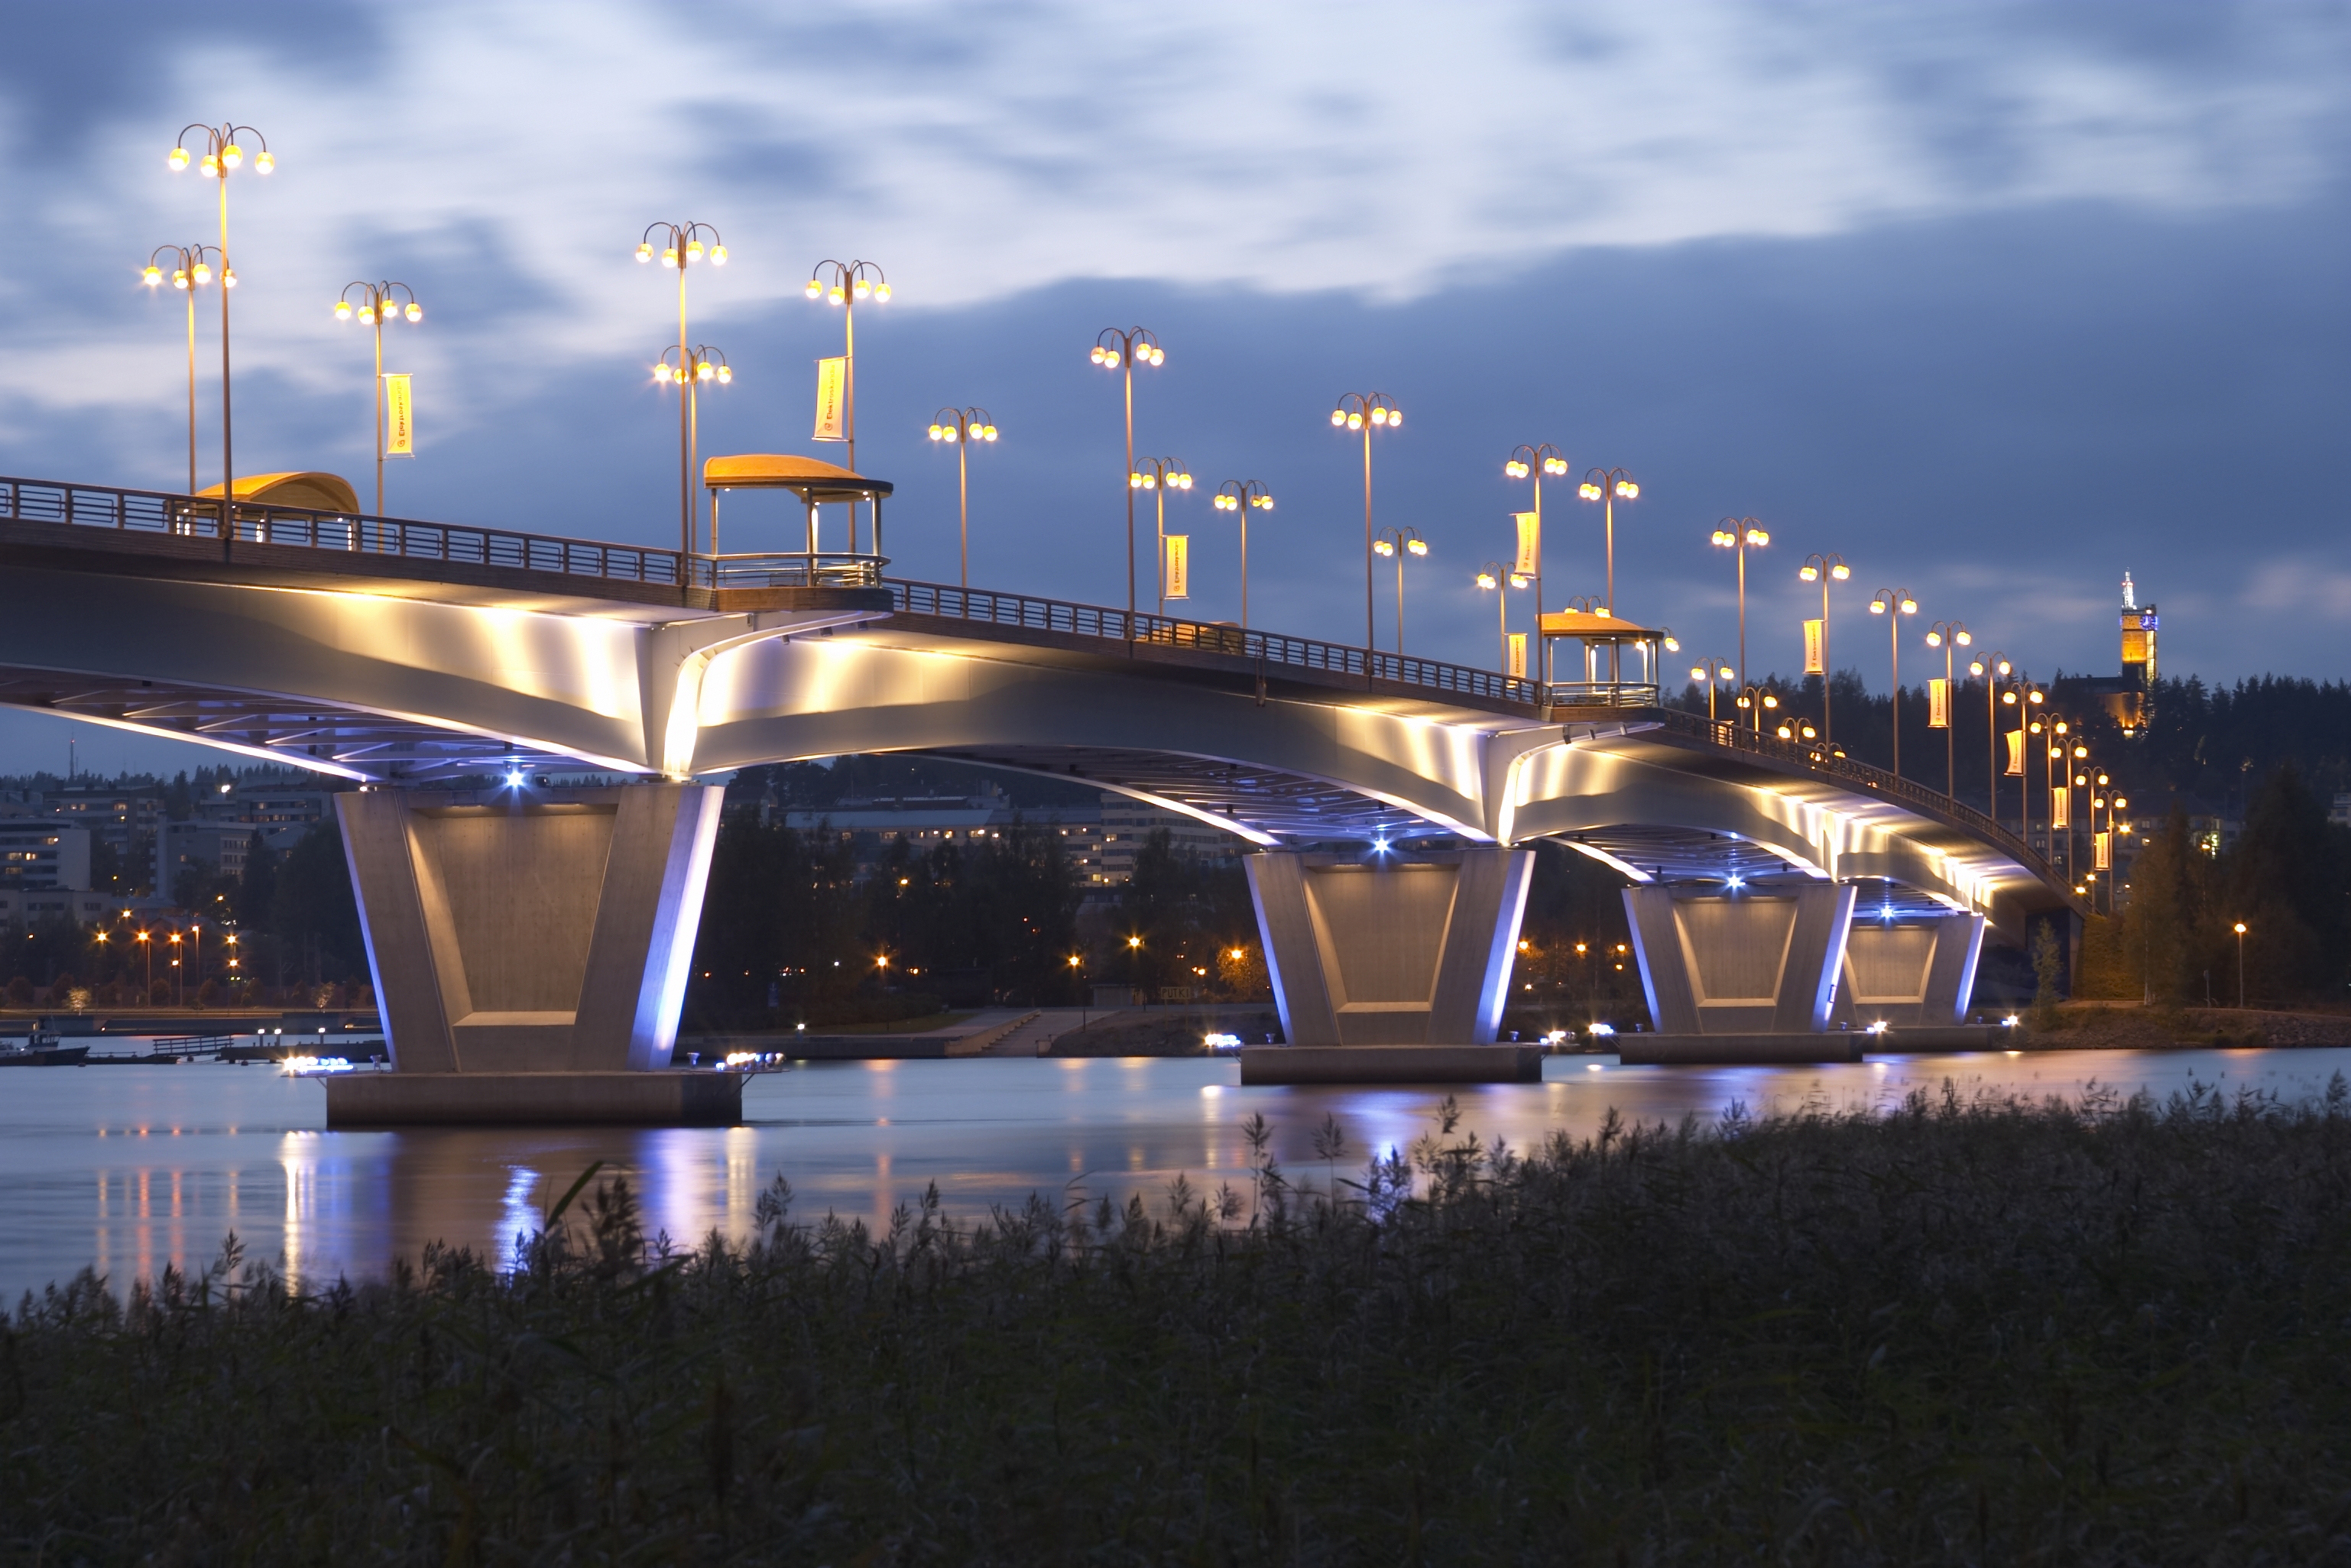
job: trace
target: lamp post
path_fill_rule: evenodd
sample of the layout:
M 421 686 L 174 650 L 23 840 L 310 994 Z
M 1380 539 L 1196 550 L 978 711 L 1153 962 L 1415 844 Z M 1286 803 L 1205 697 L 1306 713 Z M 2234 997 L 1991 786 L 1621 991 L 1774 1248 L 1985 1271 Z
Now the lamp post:
M 142 282 L 153 289 L 164 280 L 160 258 L 169 259 L 173 265 L 171 279 L 172 287 L 185 295 L 187 363 L 188 495 L 193 496 L 197 489 L 195 383 L 196 334 L 194 288 L 210 283 L 214 275 L 206 255 L 219 255 L 217 248 L 200 244 L 190 246 L 160 246 L 152 253 L 142 272 Z
M 1165 517 L 1165 502 L 1168 490 L 1190 491 L 1194 485 L 1193 476 L 1176 458 L 1144 458 L 1129 472 L 1130 489 L 1152 492 L 1155 497 L 1157 547 L 1158 616 L 1165 618 L 1167 591 Z
M 968 589 L 968 517 L 967 454 L 973 442 L 995 443 L 998 432 L 985 410 L 976 406 L 962 409 L 947 408 L 938 411 L 927 430 L 930 441 L 948 443 L 956 446 L 958 461 L 959 544 L 959 586 Z
M 810 300 L 821 298 L 844 309 L 843 439 L 846 444 L 847 466 L 855 473 L 855 364 L 853 319 L 855 303 L 870 298 L 874 304 L 887 303 L 893 293 L 880 265 L 860 259 L 844 262 L 828 259 L 817 264 L 804 290 Z
M 1524 591 L 1531 583 L 1528 578 L 1514 571 L 1506 572 L 1499 562 L 1489 561 L 1475 578 L 1476 586 L 1481 591 L 1494 591 L 1498 596 L 1499 670 L 1507 679 L 1511 677 L 1509 663 L 1509 636 L 1507 627 L 1507 593 L 1513 589 Z
M 2095 775 L 2095 789 L 2091 802 L 2094 832 L 2098 831 L 2097 814 L 2102 810 L 2105 813 L 2103 831 L 2107 849 L 2106 881 L 2106 913 L 2111 916 L 2117 912 L 2116 876 L 2117 860 L 2115 819 L 2116 811 L 2127 806 L 2127 799 L 2112 792 L 2108 788 L 2111 782 L 2110 776 L 2102 770 Z M 2093 872 L 2097 870 L 2094 854 Z
M 1562 454 L 1550 443 L 1533 444 L 1522 444 L 1514 448 L 1505 465 L 1506 476 L 1511 478 L 1531 478 L 1535 525 L 1534 549 L 1532 555 L 1538 641 L 1543 647 L 1542 664 L 1538 677 L 1547 685 L 1551 678 L 1548 641 L 1540 637 L 1540 622 L 1545 607 L 1543 581 L 1543 525 L 1542 484 L 1544 476 L 1565 476 L 1570 465 Z
M 2090 769 L 2085 763 L 2090 752 L 2077 736 L 2070 747 L 2070 756 L 2064 766 L 2063 771 L 2067 779 L 2069 807 L 2067 835 L 2067 862 L 2069 879 L 2079 872 L 2076 839 L 2081 830 L 2076 824 L 2077 813 L 2073 810 L 2074 790 L 2086 789 L 2090 782 Z
M 1898 667 L 1899 616 L 1917 614 L 1918 606 L 1908 590 L 1879 590 L 1869 605 L 1869 614 L 1877 615 L 1893 614 L 1889 623 L 1892 670 L 1893 772 L 1900 778 L 1899 739 L 1899 709 L 1900 689 Z
M 2022 692 L 2022 700 L 2018 702 L 2018 757 L 2020 764 L 2020 837 L 2029 847 L 2029 770 L 2023 762 L 2028 747 L 2025 736 L 2041 732 L 2041 721 L 2033 716 L 2033 711 L 2045 702 L 2045 694 L 2031 685 L 2030 681 L 2021 674 L 2017 677 L 2016 689 Z
M 1614 616 L 1614 501 L 1638 498 L 1639 486 L 1621 467 L 1604 469 L 1595 466 L 1588 470 L 1577 492 L 1586 501 L 1600 501 L 1604 506 L 1604 603 L 1609 615 Z M 1619 667 L 1620 645 L 1613 641 L 1609 646 L 1610 680 L 1613 686 L 1622 680 Z
M 1823 711 L 1822 739 L 1834 743 L 1830 689 L 1833 669 L 1830 654 L 1829 625 L 1830 612 L 1829 585 L 1831 581 L 1844 581 L 1850 579 L 1850 570 L 1840 554 L 1816 554 L 1808 555 L 1799 572 L 1800 580 L 1806 582 L 1819 581 L 1821 590 L 1822 617 L 1821 657 L 1823 687 Z
M 2233 930 L 2237 939 L 2238 1005 L 2241 1011 L 2245 1008 L 2244 964 L 2244 940 L 2248 928 L 2246 923 L 2240 921 L 2233 923 Z
M 1691 679 L 1706 683 L 1709 722 L 1717 722 L 1716 706 L 1717 682 L 1735 682 L 1738 674 L 1726 659 L 1709 658 L 1691 669 Z
M 1746 575 L 1743 557 L 1748 547 L 1761 548 L 1769 546 L 1770 537 L 1752 517 L 1725 518 L 1710 538 L 1715 547 L 1733 549 L 1737 559 L 1739 645 L 1739 677 L 1742 684 L 1746 682 L 1745 599 Z
M 2013 688 L 2002 689 L 2013 669 L 2004 653 L 1994 652 L 1988 659 L 1971 662 L 1970 674 L 1985 678 L 1987 705 L 1988 814 L 1994 822 L 1998 821 L 1997 794 L 1999 773 L 1997 706 L 2001 700 L 2014 705 L 2016 699 Z
M 1212 503 L 1217 509 L 1237 514 L 1239 523 L 1241 580 L 1240 625 L 1245 632 L 1249 624 L 1248 563 L 1247 538 L 1249 511 L 1252 509 L 1271 510 L 1275 500 L 1259 480 L 1226 480 L 1219 486 Z
M 223 542 L 233 537 L 234 476 L 229 291 L 236 283 L 230 259 L 228 188 L 230 177 L 242 167 L 246 151 L 237 138 L 249 135 L 257 145 L 253 172 L 266 177 L 276 165 L 264 136 L 255 128 L 230 123 L 216 127 L 193 122 L 183 129 L 166 162 L 172 172 L 183 172 L 194 158 L 202 177 L 216 181 L 222 288 L 220 292 L 223 398 Z M 200 135 L 196 151 L 190 148 L 191 132 Z
M 374 355 L 375 514 L 384 515 L 384 470 L 386 445 L 383 410 L 382 327 L 388 319 L 402 316 L 412 324 L 421 322 L 423 311 L 409 286 L 396 281 L 370 282 L 357 281 L 347 285 L 334 306 L 334 317 L 340 321 L 349 321 L 355 313 L 361 323 L 371 328 Z M 351 298 L 354 289 L 360 292 L 356 307 Z
M 1374 546 L 1374 552 L 1382 558 L 1393 557 L 1395 560 L 1396 591 L 1396 650 L 1400 657 L 1404 654 L 1404 565 L 1405 557 L 1425 558 L 1428 552 L 1427 544 L 1416 528 L 1408 527 L 1382 529 Z
M 1374 392 L 1367 394 L 1344 393 L 1331 415 L 1332 426 L 1362 434 L 1364 513 L 1366 589 L 1366 679 L 1370 672 L 1369 656 L 1375 643 L 1374 612 L 1372 466 L 1372 432 L 1376 428 L 1394 428 L 1401 424 L 1401 413 L 1385 394 Z
M 1134 519 L 1133 475 L 1134 468 L 1133 371 L 1137 361 L 1155 367 L 1164 364 L 1164 350 L 1148 329 L 1137 327 L 1126 329 L 1104 329 L 1098 336 L 1090 359 L 1097 366 L 1123 371 L 1124 388 L 1125 451 L 1124 472 L 1128 475 L 1126 526 L 1128 639 L 1132 641 L 1135 602 Z
M 1951 706 L 1954 668 L 1954 648 L 1971 645 L 1971 635 L 1963 622 L 1938 621 L 1931 624 L 1925 642 L 1930 649 L 1940 647 L 1946 656 L 1946 676 L 1945 681 L 1947 750 L 1947 797 L 1955 797 L 1955 751 L 1956 731 Z
M 703 343 L 683 352 L 675 346 L 665 347 L 652 371 L 656 383 L 676 387 L 680 392 L 687 435 L 684 457 L 688 473 L 698 471 L 698 396 L 705 383 L 731 384 L 732 371 L 722 350 Z M 716 555 L 716 521 L 715 511 L 709 553 Z M 698 530 L 698 501 L 688 521 Z M 685 549 L 691 553 L 693 545 L 691 534 Z
M 634 256 L 641 265 L 650 263 L 655 256 L 653 242 L 657 234 L 665 242 L 659 255 L 662 266 L 677 274 L 678 336 L 675 346 L 680 364 L 689 363 L 687 277 L 692 266 L 705 259 L 714 267 L 724 267 L 728 256 L 716 227 L 690 220 L 684 224 L 653 223 L 643 230 Z M 697 510 L 691 465 L 691 400 L 681 398 L 679 429 L 681 558 L 680 584 L 688 580 L 686 557 L 692 556 Z
M 1756 685 L 1745 685 L 1736 703 L 1737 707 L 1750 716 L 1752 727 L 1759 737 L 1762 730 L 1762 714 L 1767 709 L 1776 711 L 1780 705 L 1777 696 Z

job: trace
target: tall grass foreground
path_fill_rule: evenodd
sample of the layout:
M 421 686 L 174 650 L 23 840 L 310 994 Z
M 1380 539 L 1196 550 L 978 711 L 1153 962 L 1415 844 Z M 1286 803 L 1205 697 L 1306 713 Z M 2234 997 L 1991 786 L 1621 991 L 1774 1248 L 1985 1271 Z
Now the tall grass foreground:
M 1249 1179 L 1207 1194 L 1180 1179 L 1156 1201 L 1031 1201 L 974 1224 L 944 1217 L 935 1192 L 879 1232 L 833 1218 L 803 1222 L 778 1179 L 748 1244 L 647 1240 L 627 1181 L 590 1168 L 507 1268 L 442 1247 L 381 1284 L 295 1282 L 238 1256 L 116 1296 L 91 1274 L 24 1301 L 0 1338 L 0 1544 L 16 1562 L 491 1563 L 631 1560 L 908 1563 L 2328 1561 L 2350 1558 L 2351 1097 L 2341 1079 L 2309 1103 L 2198 1091 L 2161 1103 L 2095 1094 L 2074 1103 L 1916 1095 L 1893 1112 L 1603 1128 L 1522 1154 L 1482 1142 L 1451 1108 L 1414 1147 L 1363 1159 L 1332 1122 L 1286 1174 L 1262 1121 L 1251 1124 Z

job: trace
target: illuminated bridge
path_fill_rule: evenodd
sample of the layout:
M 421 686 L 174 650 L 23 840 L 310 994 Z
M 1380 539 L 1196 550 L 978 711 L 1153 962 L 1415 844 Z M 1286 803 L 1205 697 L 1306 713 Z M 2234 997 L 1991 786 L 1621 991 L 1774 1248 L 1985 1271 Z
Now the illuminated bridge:
M 887 496 L 887 484 L 790 459 L 810 520 L 803 551 L 718 556 L 269 504 L 266 478 L 225 518 L 220 499 L 0 477 L 0 546 L 9 612 L 0 622 L 0 704 L 203 743 L 362 782 L 340 809 L 393 1055 L 403 1073 L 654 1068 L 667 1063 L 722 791 L 691 780 L 747 765 L 860 752 L 918 752 L 1091 784 L 1194 815 L 1259 847 L 1247 859 L 1288 1038 L 1301 1043 L 1492 1040 L 1537 839 L 1557 840 L 1621 870 L 1654 1017 L 1668 1033 L 1823 1030 L 1845 1010 L 1897 1022 L 1951 1021 L 1966 1005 L 1986 926 L 2021 945 L 2028 924 L 2080 914 L 2070 890 L 2012 833 L 1941 793 L 1828 752 L 1664 708 L 1653 684 L 1537 682 L 1311 639 L 887 577 L 882 554 L 817 550 L 818 507 Z M 453 781 L 578 765 L 643 781 L 617 789 L 452 792 Z

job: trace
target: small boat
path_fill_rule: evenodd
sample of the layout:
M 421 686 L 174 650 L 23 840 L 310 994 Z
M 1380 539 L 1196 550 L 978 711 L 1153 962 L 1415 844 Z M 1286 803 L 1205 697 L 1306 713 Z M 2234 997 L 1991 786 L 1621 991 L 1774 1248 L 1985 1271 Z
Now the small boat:
M 66 1046 L 57 1034 L 37 1029 L 21 1044 L 12 1041 L 0 1041 L 0 1067 L 81 1065 L 86 1062 L 91 1049 L 88 1044 Z

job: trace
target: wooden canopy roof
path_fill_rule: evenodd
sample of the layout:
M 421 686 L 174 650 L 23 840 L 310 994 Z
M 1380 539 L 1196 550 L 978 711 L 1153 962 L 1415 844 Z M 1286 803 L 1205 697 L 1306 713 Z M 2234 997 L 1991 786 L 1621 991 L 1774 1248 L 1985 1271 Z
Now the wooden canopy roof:
M 290 472 L 238 476 L 235 482 L 236 501 L 331 512 L 357 513 L 360 502 L 350 483 L 339 476 L 322 472 Z M 217 483 L 196 492 L 200 497 L 220 497 L 222 488 Z
M 1657 642 L 1664 633 L 1601 612 L 1565 611 L 1544 613 L 1541 618 L 1541 634 L 1547 638 L 1573 638 L 1588 643 Z
M 754 454 L 710 457 L 704 463 L 704 482 L 709 489 L 784 488 L 799 495 L 806 502 L 863 500 L 892 494 L 892 483 L 869 477 L 818 459 L 794 455 Z

